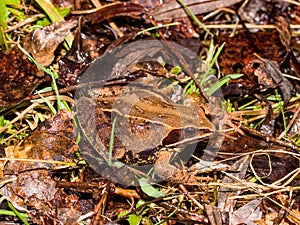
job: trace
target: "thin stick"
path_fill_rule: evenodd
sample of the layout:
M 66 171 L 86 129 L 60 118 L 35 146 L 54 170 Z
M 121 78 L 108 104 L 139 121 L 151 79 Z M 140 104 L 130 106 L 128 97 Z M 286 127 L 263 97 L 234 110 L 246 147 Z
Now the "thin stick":
M 289 143 L 279 140 L 278 139 L 271 136 L 269 136 L 258 131 L 250 128 L 244 125 L 240 125 L 239 127 L 243 130 L 247 132 L 251 135 L 261 138 L 266 141 L 269 142 L 279 144 L 279 145 L 287 147 L 297 151 L 300 152 L 300 147 L 297 146 L 292 143 Z
M 200 92 L 200 93 L 207 102 L 209 102 L 209 99 L 207 95 L 201 85 L 199 81 L 194 75 L 190 69 L 188 67 L 184 61 L 182 57 L 178 51 L 172 47 L 168 41 L 164 36 L 162 32 L 159 29 L 158 32 L 164 42 L 168 47 L 171 50 L 173 50 L 173 52 L 175 55 L 177 57 L 189 76 L 190 76 L 195 83 Z M 155 20 L 152 16 L 145 13 L 145 14 L 149 20 L 154 26 L 158 26 L 157 22 Z

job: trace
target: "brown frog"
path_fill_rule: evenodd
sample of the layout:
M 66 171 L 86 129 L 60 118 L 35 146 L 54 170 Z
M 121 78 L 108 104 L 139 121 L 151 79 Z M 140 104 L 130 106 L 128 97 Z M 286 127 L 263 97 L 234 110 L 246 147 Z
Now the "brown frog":
M 154 173 L 161 178 L 165 178 L 173 180 L 178 180 L 178 176 L 182 176 L 182 172 L 170 163 L 175 156 L 182 151 L 187 144 L 208 138 L 215 130 L 214 126 L 206 116 L 200 106 L 195 103 L 191 103 L 187 105 L 172 102 L 165 92 L 160 89 L 155 85 L 166 79 L 157 80 L 153 71 L 152 65 L 137 64 L 130 68 L 141 71 L 144 70 L 148 75 L 142 78 L 138 78 L 132 83 L 104 86 L 97 90 L 93 89 L 88 95 L 80 99 L 82 106 L 88 112 L 92 113 L 90 118 L 84 117 L 78 117 L 79 125 L 84 128 L 84 134 L 99 154 L 105 161 L 110 162 L 113 160 L 117 160 L 128 165 L 137 166 L 137 167 L 152 164 L 154 169 Z M 112 136 L 114 140 L 112 150 L 109 154 Z M 163 77 L 162 69 L 161 69 L 157 76 Z M 170 74 L 165 73 L 168 79 Z M 150 71 L 152 75 L 148 76 Z M 185 177 L 180 178 L 187 180 Z

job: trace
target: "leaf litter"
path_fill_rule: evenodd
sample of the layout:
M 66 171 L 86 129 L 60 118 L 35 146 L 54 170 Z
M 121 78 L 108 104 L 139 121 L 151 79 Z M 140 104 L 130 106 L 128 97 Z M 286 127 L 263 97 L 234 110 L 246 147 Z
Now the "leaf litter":
M 30 6 L 16 1 L 15 11 L 11 10 L 9 1 L 5 3 L 9 20 L 4 15 L 0 24 L 5 25 L 1 31 L 0 84 L 1 132 L 1 142 L 3 149 L 1 168 L 1 208 L 9 211 L 8 202 L 18 211 L 27 213 L 29 224 L 137 224 L 151 224 L 155 223 L 178 224 L 299 224 L 299 152 L 277 142 L 271 143 L 271 137 L 283 142 L 288 141 L 299 147 L 299 25 L 299 6 L 298 2 L 280 1 L 184 1 L 198 19 L 214 34 L 213 40 L 218 44 L 226 43 L 214 67 L 220 79 L 229 74 L 242 73 L 242 77 L 230 80 L 222 88 L 225 100 L 223 104 L 227 111 L 238 121 L 260 132 L 260 136 L 246 129 L 244 137 L 234 129 L 228 133 L 214 162 L 203 169 L 200 165 L 207 165 L 201 158 L 203 146 L 199 143 L 192 159 L 185 165 L 189 173 L 197 174 L 201 181 L 196 185 L 190 185 L 167 182 L 144 186 L 149 188 L 124 187 L 103 178 L 88 166 L 78 151 L 76 129 L 72 113 L 64 110 L 53 116 L 49 104 L 56 108 L 56 96 L 48 96 L 45 100 L 31 101 L 36 90 L 52 91 L 51 79 L 23 54 L 16 46 L 16 41 L 20 41 L 22 45 L 39 64 L 52 68 L 59 74 L 59 90 L 63 90 L 60 96 L 71 111 L 73 106 L 71 101 L 77 82 L 81 75 L 95 59 L 133 38 L 136 33 L 161 23 L 179 22 L 180 25 L 162 27 L 158 33 L 168 40 L 177 40 L 206 58 L 212 39 L 189 17 L 177 1 L 153 1 L 147 2 L 136 0 L 131 2 L 113 3 L 104 2 L 105 8 L 92 1 L 79 1 L 74 4 L 69 1 L 54 1 L 56 7 L 72 6 L 71 14 L 65 17 L 65 22 L 53 23 L 42 28 L 34 28 L 40 17 L 23 24 L 19 17 L 15 17 L 17 13 L 30 17 L 36 13 L 48 14 L 34 4 Z M 17 216 L 5 216 L 4 210 L 0 217 L 2 222 L 9 221 L 17 224 L 24 219 Z M 74 38 L 72 47 L 69 51 L 62 43 L 66 35 L 71 32 Z M 146 31 L 135 38 L 142 39 L 157 35 L 156 31 Z M 121 32 L 110 27 L 112 21 Z M 245 29 L 252 26 L 256 29 Z

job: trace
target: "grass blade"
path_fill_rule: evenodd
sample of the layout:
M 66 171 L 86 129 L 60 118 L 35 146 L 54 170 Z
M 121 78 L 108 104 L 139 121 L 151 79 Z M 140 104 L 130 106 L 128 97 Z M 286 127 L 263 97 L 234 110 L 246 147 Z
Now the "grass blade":
M 182 0 L 177 0 L 182 6 L 190 17 L 195 21 L 195 23 L 208 33 L 209 35 L 213 36 L 213 35 L 208 28 L 206 28 L 204 24 L 201 22 L 199 20 L 195 15 L 189 8 Z

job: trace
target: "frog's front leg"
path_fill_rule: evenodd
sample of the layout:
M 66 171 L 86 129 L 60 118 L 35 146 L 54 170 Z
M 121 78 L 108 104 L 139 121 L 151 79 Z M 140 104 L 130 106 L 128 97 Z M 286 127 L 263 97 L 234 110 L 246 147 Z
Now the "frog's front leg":
M 172 157 L 174 153 L 170 151 L 161 151 L 158 155 L 154 165 L 154 173 L 163 179 L 178 183 L 182 183 L 193 184 L 198 183 L 197 178 L 193 175 L 189 174 L 188 172 L 183 169 L 179 169 L 173 165 L 170 164 L 171 162 Z

